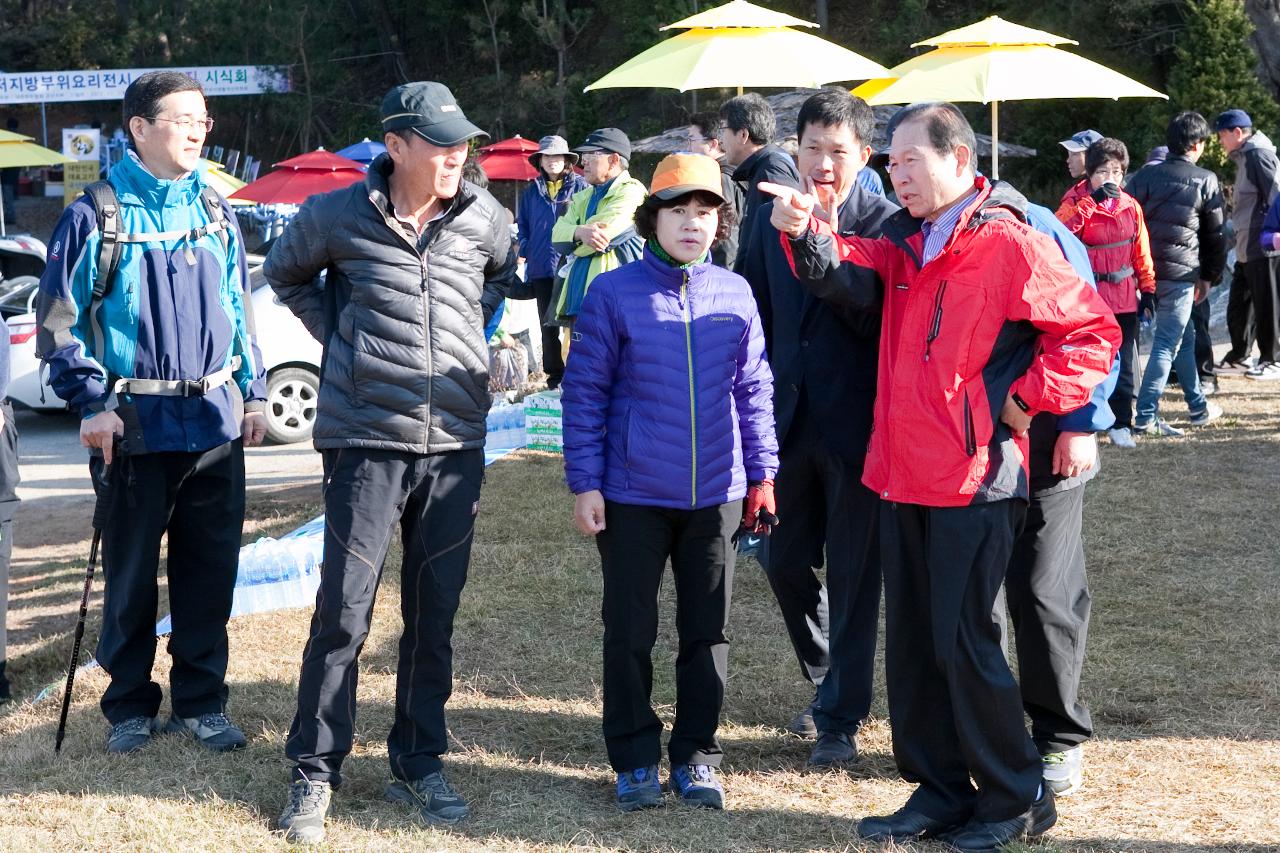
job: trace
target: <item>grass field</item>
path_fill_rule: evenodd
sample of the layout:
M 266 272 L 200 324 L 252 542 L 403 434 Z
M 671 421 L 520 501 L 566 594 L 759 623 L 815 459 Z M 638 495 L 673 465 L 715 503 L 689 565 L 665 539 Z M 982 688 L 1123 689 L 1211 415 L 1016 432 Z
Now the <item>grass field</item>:
M 731 673 L 723 723 L 728 811 L 715 815 L 676 806 L 624 817 L 612 807 L 612 782 L 599 731 L 599 576 L 594 546 L 573 532 L 558 458 L 524 451 L 490 468 L 469 581 L 457 622 L 455 693 L 448 710 L 453 742 L 446 771 L 473 805 L 473 820 L 451 831 L 426 828 L 383 797 L 398 631 L 398 552 L 390 557 L 360 675 L 356 750 L 346 764 L 347 784 L 336 794 L 328 845 L 333 850 L 861 850 L 852 833 L 858 817 L 897 809 L 910 788 L 895 776 L 881 681 L 873 718 L 859 736 L 865 759 L 853 772 L 804 774 L 808 743 L 785 735 L 780 728 L 808 698 L 763 576 L 753 560 L 738 566 L 732 624 Z M 1230 416 L 1183 439 L 1145 439 L 1134 452 L 1103 447 L 1103 471 L 1088 488 L 1085 523 L 1094 609 L 1084 689 L 1098 731 L 1086 752 L 1086 788 L 1059 804 L 1060 822 L 1041 849 L 1056 851 L 1280 851 L 1280 390 L 1228 378 L 1218 399 Z M 0 708 L 0 851 L 267 850 L 287 847 L 269 829 L 283 802 L 288 770 L 283 751 L 309 612 L 294 610 L 233 620 L 230 712 L 250 737 L 249 749 L 231 756 L 212 756 L 186 740 L 163 737 L 138 754 L 114 759 L 102 751 L 105 726 L 96 704 L 106 681 L 99 670 L 78 679 L 67 743 L 57 759 L 52 750 L 59 699 Z M 17 569 L 12 583 L 10 670 L 22 698 L 62 676 L 83 574 L 78 560 Z M 319 511 L 318 487 L 255 498 L 247 537 L 290 529 Z M 670 723 L 674 639 L 668 606 L 657 653 L 655 700 Z M 1165 402 L 1175 419 L 1186 409 L 1170 395 Z M 162 644 L 157 672 L 168 679 Z

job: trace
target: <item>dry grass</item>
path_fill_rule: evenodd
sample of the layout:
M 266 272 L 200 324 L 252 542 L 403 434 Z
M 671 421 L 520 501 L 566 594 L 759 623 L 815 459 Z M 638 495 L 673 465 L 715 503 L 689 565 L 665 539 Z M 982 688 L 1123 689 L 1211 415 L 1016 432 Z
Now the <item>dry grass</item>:
M 572 532 L 557 458 L 525 451 L 491 468 L 470 579 L 458 620 L 455 694 L 449 709 L 454 749 L 446 760 L 452 778 L 473 803 L 474 818 L 458 830 L 429 830 L 383 799 L 398 630 L 398 556 L 393 554 L 362 663 L 357 745 L 331 821 L 331 850 L 858 850 L 852 828 L 861 815 L 895 809 L 909 790 L 894 771 L 882 697 L 860 739 L 866 759 L 855 772 L 803 775 L 807 746 L 779 728 L 808 697 L 763 578 L 753 561 L 740 566 L 736 585 L 731 673 L 723 726 L 730 811 L 712 815 L 676 806 L 625 817 L 611 807 L 611 780 L 599 732 L 599 584 L 595 550 Z M 1095 608 L 1085 689 L 1099 732 L 1087 750 L 1087 788 L 1060 804 L 1061 818 L 1046 851 L 1280 851 L 1280 669 L 1279 547 L 1280 391 L 1225 379 L 1220 400 L 1232 417 L 1182 440 L 1144 440 L 1136 452 L 1104 448 L 1104 471 L 1089 489 L 1085 516 Z M 282 753 L 308 614 L 297 609 L 232 622 L 231 711 L 251 737 L 249 749 L 231 757 L 213 757 L 187 742 L 163 738 L 138 755 L 110 759 L 101 751 L 104 726 L 95 704 L 106 681 L 99 671 L 80 679 L 67 742 L 59 759 L 51 752 L 58 700 L 9 708 L 0 719 L 0 850 L 170 850 L 284 849 L 268 827 L 281 806 L 288 769 Z M 19 571 L 10 616 L 23 627 L 11 667 L 24 694 L 57 677 L 68 646 L 80 563 L 59 562 Z M 256 500 L 251 510 L 259 527 L 287 530 L 315 510 L 314 489 Z M 660 643 L 655 698 L 670 721 L 674 646 L 668 607 Z

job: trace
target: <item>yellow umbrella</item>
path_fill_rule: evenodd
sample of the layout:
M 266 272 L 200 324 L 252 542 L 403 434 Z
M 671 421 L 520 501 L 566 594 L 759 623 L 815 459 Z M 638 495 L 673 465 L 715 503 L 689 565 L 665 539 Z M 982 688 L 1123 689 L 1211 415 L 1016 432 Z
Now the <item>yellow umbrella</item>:
M 993 141 L 998 137 L 998 105 L 1000 101 L 1072 98 L 1168 97 L 1163 94 L 1106 67 L 1052 45 L 1077 43 L 1050 33 L 1017 25 L 993 16 L 982 21 L 912 45 L 937 48 L 894 67 L 888 78 L 870 80 L 852 91 L 874 105 L 940 100 L 991 103 Z M 993 143 L 991 177 L 998 178 L 998 147 Z
M 0 130 L 0 168 L 8 168 L 61 165 L 75 160 L 62 154 L 34 143 L 33 138 L 12 132 Z M 7 233 L 2 208 L 0 208 L 0 236 Z
M 228 198 L 235 192 L 246 185 L 245 182 L 223 171 L 222 166 L 216 162 L 200 158 L 200 169 L 206 183 L 211 186 L 234 206 L 254 206 L 256 202 Z
M 661 30 L 707 28 L 747 27 L 754 28 L 770 28 L 799 26 L 817 28 L 818 24 L 752 4 L 746 0 L 732 0 L 727 3 L 707 10 L 660 28 Z
M 648 49 L 589 85 L 583 91 L 610 88 L 670 88 L 682 91 L 704 88 L 785 87 L 816 88 L 826 83 L 892 76 L 883 66 L 824 39 L 788 28 L 792 25 L 815 25 L 739 0 L 725 4 L 662 28 L 687 30 Z

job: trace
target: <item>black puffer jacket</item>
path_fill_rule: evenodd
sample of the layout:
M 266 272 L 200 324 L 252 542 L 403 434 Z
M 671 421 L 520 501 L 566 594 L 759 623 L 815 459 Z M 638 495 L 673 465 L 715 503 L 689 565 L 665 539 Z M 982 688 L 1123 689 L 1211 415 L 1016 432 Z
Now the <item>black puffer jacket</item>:
M 1157 280 L 1174 282 L 1215 281 L 1223 272 L 1227 248 L 1223 233 L 1224 209 L 1219 183 L 1214 173 L 1195 165 L 1184 156 L 1171 156 L 1164 162 L 1144 167 L 1132 176 L 1124 189 L 1141 204 L 1146 219 Z
M 442 217 L 428 224 L 417 244 L 393 214 L 387 180 L 394 164 L 384 155 L 372 164 L 365 182 L 310 199 L 270 251 L 263 272 L 278 295 L 324 346 L 320 395 L 313 437 L 316 449 L 357 447 L 428 453 L 483 447 L 488 407 L 488 349 L 482 328 L 507 292 L 516 270 L 507 212 L 484 190 L 464 182 Z M 325 269 L 329 270 L 323 290 L 315 281 Z

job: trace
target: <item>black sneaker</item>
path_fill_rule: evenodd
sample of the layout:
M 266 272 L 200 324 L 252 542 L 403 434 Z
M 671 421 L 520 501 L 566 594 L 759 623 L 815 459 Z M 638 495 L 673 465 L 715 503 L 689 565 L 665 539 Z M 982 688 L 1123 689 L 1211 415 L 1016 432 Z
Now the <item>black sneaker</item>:
M 442 773 L 438 771 L 420 779 L 408 781 L 396 780 L 386 789 L 389 800 L 408 803 L 414 808 L 421 819 L 432 824 L 455 824 L 470 817 L 469 806 L 461 796 L 445 779 Z
M 817 706 L 818 699 L 816 691 L 814 697 L 810 704 L 800 711 L 785 727 L 786 731 L 805 739 L 817 739 L 818 733 L 814 718 L 814 713 Z
M 162 730 L 166 733 L 186 734 L 195 738 L 202 746 L 217 752 L 227 752 L 246 747 L 246 738 L 242 731 L 230 721 L 224 713 L 217 712 L 204 714 L 194 718 L 182 718 L 172 715 Z
M 112 725 L 108 733 L 106 748 L 109 754 L 125 754 L 134 752 L 145 746 L 160 727 L 158 718 L 141 716 L 132 717 Z
M 292 842 L 313 844 L 323 842 L 325 835 L 325 820 L 331 804 L 332 785 L 326 782 L 315 782 L 305 779 L 294 780 L 290 787 L 288 804 L 278 820 L 277 827 L 284 832 L 285 839 Z

